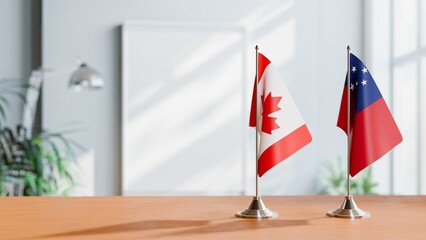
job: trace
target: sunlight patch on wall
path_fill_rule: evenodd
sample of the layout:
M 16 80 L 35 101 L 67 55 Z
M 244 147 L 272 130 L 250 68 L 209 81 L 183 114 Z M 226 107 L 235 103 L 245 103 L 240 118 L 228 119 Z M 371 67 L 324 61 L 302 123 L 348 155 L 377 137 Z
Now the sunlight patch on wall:
M 129 65 L 128 72 L 130 81 L 129 86 L 127 119 L 125 132 L 126 140 L 125 150 L 128 157 L 123 166 L 123 191 L 124 195 L 145 194 L 152 195 L 201 194 L 218 193 L 238 194 L 242 192 L 242 113 L 242 81 L 244 65 L 243 56 L 243 36 L 240 28 L 236 28 L 232 31 L 227 26 L 223 30 L 215 26 L 210 29 L 202 29 L 197 26 L 172 26 L 166 28 L 144 29 L 133 38 L 129 43 L 138 46 L 145 40 L 154 41 L 158 50 L 169 51 L 170 57 L 165 57 L 162 52 L 159 57 L 155 51 L 148 49 L 128 51 Z M 172 42 L 166 41 L 173 38 Z

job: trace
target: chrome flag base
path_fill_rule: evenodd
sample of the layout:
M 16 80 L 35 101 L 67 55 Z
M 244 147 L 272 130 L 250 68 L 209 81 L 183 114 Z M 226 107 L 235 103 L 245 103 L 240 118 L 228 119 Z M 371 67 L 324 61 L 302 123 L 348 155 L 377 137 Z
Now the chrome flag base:
M 236 216 L 242 218 L 254 218 L 258 219 L 267 218 L 275 218 L 279 215 L 277 213 L 272 211 L 267 208 L 263 202 L 260 197 L 253 197 L 253 199 L 249 207 L 246 209 L 242 211 L 237 213 Z
M 352 195 L 348 195 L 350 196 L 345 196 L 345 198 L 343 202 L 340 207 L 334 210 L 328 212 L 327 215 L 331 217 L 348 218 L 352 219 L 359 218 L 366 218 L 371 217 L 369 213 L 364 211 L 357 207 Z

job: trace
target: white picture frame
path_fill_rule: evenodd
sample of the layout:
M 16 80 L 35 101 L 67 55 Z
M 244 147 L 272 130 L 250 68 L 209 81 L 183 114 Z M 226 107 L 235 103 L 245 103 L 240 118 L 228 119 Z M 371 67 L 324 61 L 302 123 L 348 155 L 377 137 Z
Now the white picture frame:
M 132 21 L 126 21 L 122 26 L 121 142 L 122 184 L 121 189 L 122 195 L 240 195 L 245 193 L 246 185 L 248 126 L 248 112 L 247 91 L 252 82 L 247 80 L 246 54 L 247 44 L 246 33 L 243 27 L 223 24 Z

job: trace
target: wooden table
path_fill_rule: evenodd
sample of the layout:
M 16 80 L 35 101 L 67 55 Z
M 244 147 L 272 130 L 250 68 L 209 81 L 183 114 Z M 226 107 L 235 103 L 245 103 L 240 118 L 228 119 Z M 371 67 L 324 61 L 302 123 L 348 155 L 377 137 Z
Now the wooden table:
M 251 197 L 69 197 L 30 197 L 0 198 L 1 217 L 0 224 L 0 239 L 153 239 L 157 238 L 190 239 L 269 239 L 354 239 L 358 240 L 371 239 L 426 239 L 426 196 L 355 196 L 358 206 L 371 213 L 371 219 L 351 220 L 326 217 L 324 213 L 339 206 L 344 197 L 341 196 L 290 196 L 288 197 L 263 197 L 265 204 L 271 209 L 279 213 L 279 217 L 271 220 L 251 220 L 235 218 L 234 214 L 238 211 L 246 208 L 251 201 Z

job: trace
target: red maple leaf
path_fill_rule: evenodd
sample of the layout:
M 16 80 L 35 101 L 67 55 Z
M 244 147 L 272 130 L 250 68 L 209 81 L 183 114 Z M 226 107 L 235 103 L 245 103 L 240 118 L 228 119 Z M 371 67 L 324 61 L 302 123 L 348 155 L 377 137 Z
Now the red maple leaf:
M 274 130 L 280 128 L 280 127 L 276 122 L 277 117 L 270 117 L 269 115 L 282 109 L 278 107 L 279 102 L 281 101 L 282 97 L 272 97 L 271 93 L 269 93 L 265 100 L 263 94 L 261 97 L 262 102 L 263 106 L 262 119 L 262 127 L 261 131 L 266 133 L 271 134 L 273 129 Z

